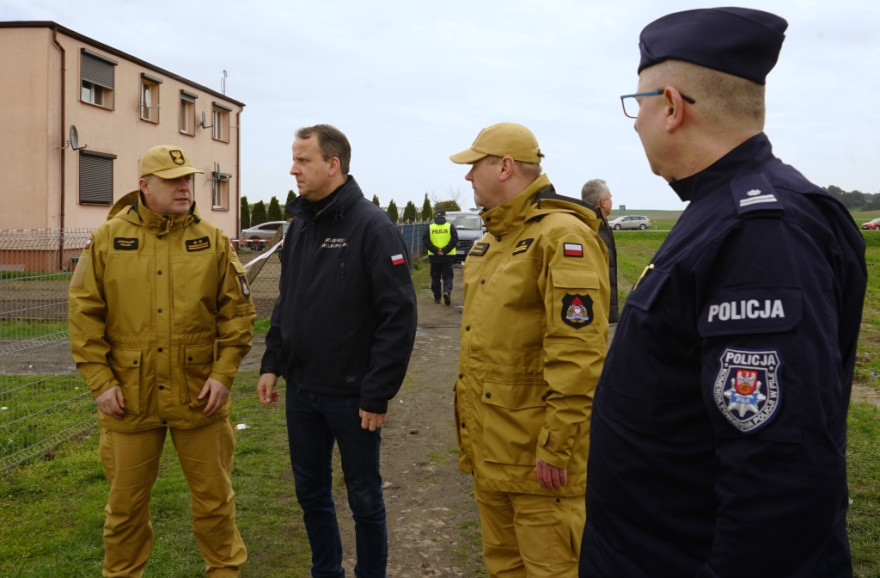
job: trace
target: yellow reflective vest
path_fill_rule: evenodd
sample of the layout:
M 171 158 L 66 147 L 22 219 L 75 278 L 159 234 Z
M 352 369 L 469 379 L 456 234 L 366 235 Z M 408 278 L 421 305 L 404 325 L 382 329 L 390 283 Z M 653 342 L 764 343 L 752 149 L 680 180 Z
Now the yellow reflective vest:
M 452 238 L 450 228 L 451 226 L 448 221 L 441 224 L 434 222 L 431 223 L 429 227 L 429 232 L 431 244 L 435 247 L 441 249 L 449 244 Z M 455 246 L 444 255 L 455 255 L 456 251 Z M 430 255 L 436 255 L 429 248 L 428 253 Z

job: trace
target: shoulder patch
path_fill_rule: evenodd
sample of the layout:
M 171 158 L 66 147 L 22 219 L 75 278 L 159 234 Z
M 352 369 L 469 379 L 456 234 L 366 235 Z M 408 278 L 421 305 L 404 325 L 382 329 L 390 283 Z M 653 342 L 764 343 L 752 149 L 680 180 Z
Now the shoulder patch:
M 727 421 L 742 433 L 749 433 L 760 430 L 773 420 L 779 409 L 782 391 L 779 377 L 782 361 L 778 350 L 756 350 L 725 348 L 719 358 L 719 369 L 714 383 L 713 396 L 716 407 Z
M 488 251 L 489 247 L 489 243 L 483 242 L 478 242 L 473 245 L 472 249 L 468 253 L 468 257 L 473 256 L 483 256 Z
M 210 239 L 206 236 L 201 238 L 195 239 L 186 240 L 185 242 L 186 250 L 189 252 L 200 251 L 208 249 L 211 247 Z
M 564 243 L 563 250 L 564 256 L 569 257 L 575 257 L 582 258 L 584 254 L 583 245 L 579 243 Z
M 784 206 L 773 187 L 762 174 L 757 173 L 740 176 L 731 181 L 731 189 L 738 215 L 746 215 L 757 212 L 784 212 Z
M 526 252 L 534 241 L 534 238 L 530 238 L 526 239 L 523 239 L 517 242 L 517 243 L 513 250 L 512 255 L 515 255 Z
M 593 322 L 593 300 L 589 295 L 573 294 L 565 294 L 562 300 L 561 316 L 564 323 L 576 329 L 588 326 Z

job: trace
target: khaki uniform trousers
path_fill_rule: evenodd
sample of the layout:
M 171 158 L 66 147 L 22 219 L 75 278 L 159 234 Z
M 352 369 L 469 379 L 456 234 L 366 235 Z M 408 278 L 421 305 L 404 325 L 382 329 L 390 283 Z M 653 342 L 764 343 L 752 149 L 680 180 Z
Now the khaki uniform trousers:
M 102 428 L 100 439 L 100 455 L 110 487 L 103 534 L 105 549 L 103 577 L 141 577 L 152 549 L 153 534 L 149 508 L 151 489 L 157 477 L 167 429 L 171 429 L 171 436 L 190 489 L 194 535 L 206 564 L 206 575 L 214 577 L 238 577 L 247 557 L 246 549 L 235 522 L 235 498 L 231 483 L 235 429 L 228 419 L 195 429 L 159 428 L 138 432 L 118 432 Z
M 586 517 L 584 496 L 561 497 L 550 494 L 522 494 L 480 489 L 475 483 L 474 492 L 481 520 L 484 564 L 491 578 L 577 578 L 581 540 Z

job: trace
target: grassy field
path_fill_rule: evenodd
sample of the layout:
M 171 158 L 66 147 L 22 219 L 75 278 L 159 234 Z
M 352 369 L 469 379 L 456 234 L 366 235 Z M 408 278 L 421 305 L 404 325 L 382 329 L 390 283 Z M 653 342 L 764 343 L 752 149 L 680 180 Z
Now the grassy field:
M 99 575 L 103 553 L 101 536 L 107 487 L 97 452 L 97 433 L 94 429 L 0 478 L 0 577 L 74 578 Z M 238 523 L 251 555 L 242 576 L 269 578 L 308 577 L 309 550 L 292 489 L 283 412 L 260 406 L 255 395 L 256 371 L 242 373 L 233 392 L 235 423 L 248 425 L 239 435 L 234 478 L 238 501 Z M 851 505 L 848 520 L 856 577 L 880 577 L 880 410 L 871 405 L 854 403 L 850 412 L 849 473 Z M 190 527 L 188 490 L 169 439 L 153 494 L 152 509 L 156 539 L 153 555 L 147 567 L 147 575 L 165 578 L 187 578 L 202 575 L 203 567 Z M 857 363 L 857 381 L 877 388 L 876 374 L 880 367 L 880 232 L 866 232 L 870 278 Z M 649 231 L 617 235 L 620 297 L 624 298 L 667 233 Z M 859 224 L 870 216 L 856 215 Z

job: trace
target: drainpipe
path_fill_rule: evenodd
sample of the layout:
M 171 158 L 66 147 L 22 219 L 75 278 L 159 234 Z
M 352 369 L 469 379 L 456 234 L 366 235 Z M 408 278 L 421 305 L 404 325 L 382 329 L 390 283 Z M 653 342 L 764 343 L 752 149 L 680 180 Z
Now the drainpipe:
M 236 152 L 236 186 L 237 192 L 235 206 L 235 218 L 233 236 L 237 239 L 240 234 L 241 182 L 242 182 L 241 169 L 241 109 L 235 114 L 237 115 L 236 122 L 237 143 Z
M 61 133 L 60 180 L 60 201 L 59 224 L 60 229 L 58 259 L 58 270 L 61 271 L 64 267 L 64 238 L 65 216 L 65 202 L 66 198 L 65 181 L 65 153 L 66 151 L 64 134 L 64 128 L 66 125 L 66 54 L 65 50 L 59 42 L 57 36 L 58 30 L 56 26 L 53 29 L 53 42 L 60 53 L 61 57 L 61 70 L 60 74 L 61 94 L 60 102 L 61 112 Z

